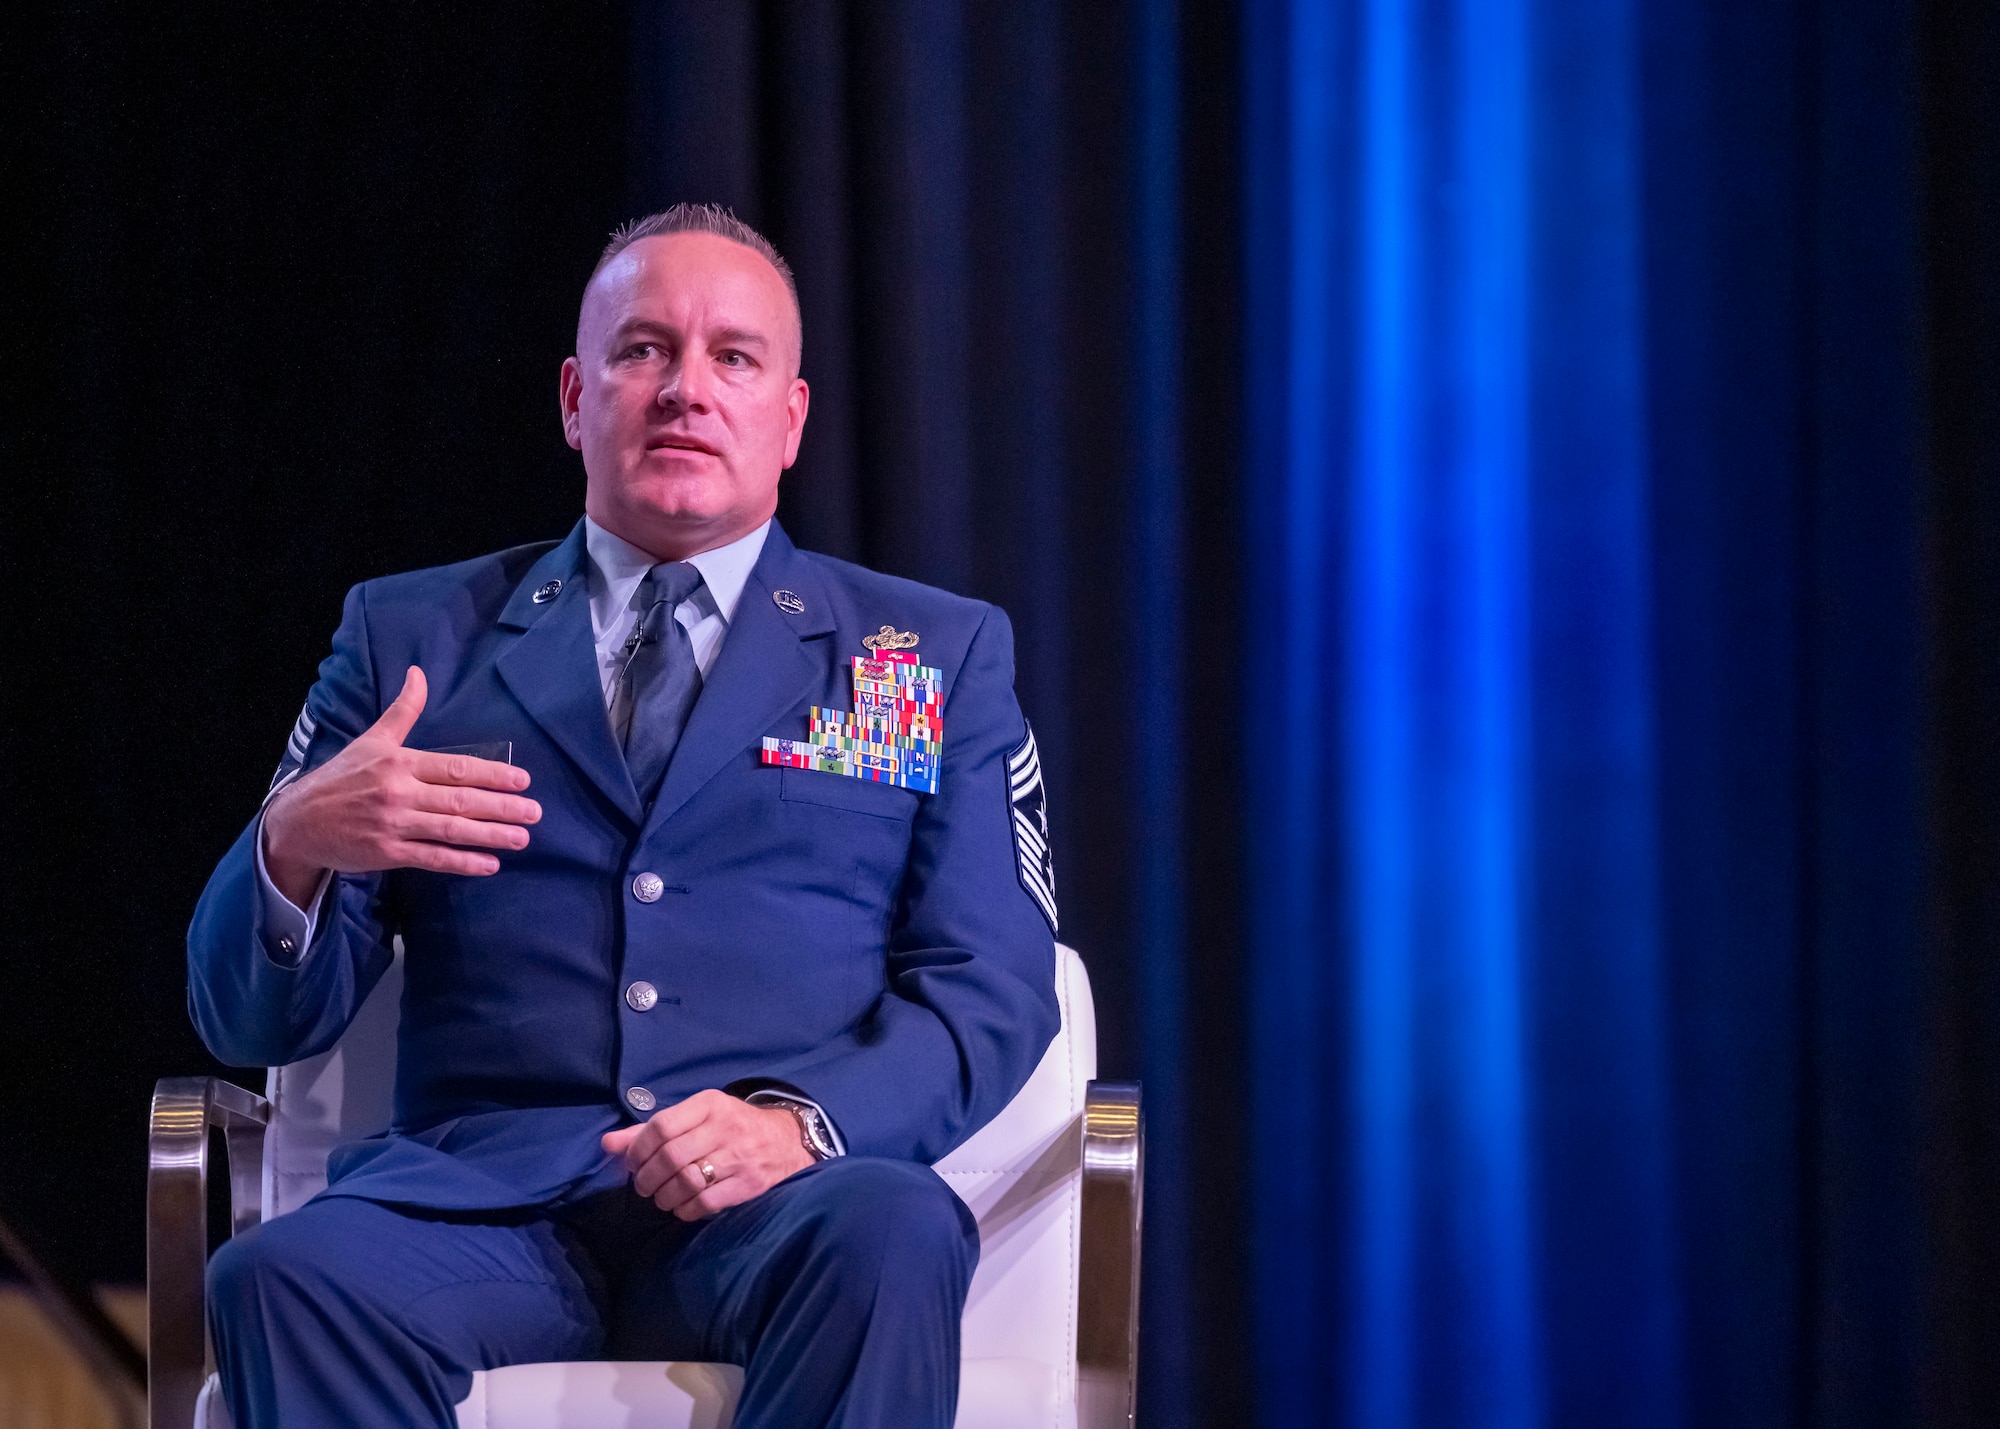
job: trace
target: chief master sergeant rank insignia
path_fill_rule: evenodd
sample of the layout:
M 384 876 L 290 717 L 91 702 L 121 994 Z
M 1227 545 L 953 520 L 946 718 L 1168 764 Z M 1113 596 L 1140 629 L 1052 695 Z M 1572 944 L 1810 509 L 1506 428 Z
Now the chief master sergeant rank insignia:
M 1058 932 L 1058 914 L 1054 896 L 1055 880 L 1044 789 L 1035 739 L 1029 724 L 1022 742 L 1008 756 L 1008 770 L 1012 820 L 1017 850 L 1017 871 L 1020 883 L 1044 914 L 1053 935 Z

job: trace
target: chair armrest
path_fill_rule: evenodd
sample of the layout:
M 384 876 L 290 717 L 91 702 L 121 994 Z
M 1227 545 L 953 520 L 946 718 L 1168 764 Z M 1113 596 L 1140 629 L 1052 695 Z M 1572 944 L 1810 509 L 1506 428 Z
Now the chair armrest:
M 1144 1148 L 1140 1083 L 1093 1081 L 1087 1087 L 1084 1112 L 1078 1339 L 1078 1429 L 1130 1429 L 1135 1408 Z
M 208 1254 L 207 1177 L 209 1134 L 213 1128 L 224 1132 L 232 1202 L 232 1235 L 255 1227 L 261 1220 L 263 1143 L 271 1108 L 262 1097 L 215 1078 L 168 1078 L 157 1083 L 151 1113 L 147 1193 L 148 1419 L 150 1429 L 191 1429 L 197 1397 L 208 1375 L 204 1279 Z

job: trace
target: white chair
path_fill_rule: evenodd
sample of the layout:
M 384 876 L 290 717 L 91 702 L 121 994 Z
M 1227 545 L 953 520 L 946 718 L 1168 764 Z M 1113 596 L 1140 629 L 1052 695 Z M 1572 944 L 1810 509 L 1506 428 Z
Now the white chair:
M 1133 1422 L 1143 1144 L 1138 1084 L 1097 1082 L 1094 1011 L 1088 979 L 1078 954 L 1059 944 L 1056 980 L 1062 1028 L 1027 1084 L 1000 1115 L 935 1167 L 976 1214 L 982 1251 L 965 1310 L 958 1429 L 1107 1429 Z M 333 1146 L 388 1127 L 403 976 L 399 956 L 333 1051 L 268 1073 L 267 1100 L 215 1078 L 162 1079 L 153 1102 L 148 1191 L 149 1415 L 150 1429 L 226 1429 L 230 1422 L 211 1371 L 202 1294 L 207 1251 L 206 1174 L 210 1130 L 221 1129 L 227 1148 L 235 1234 L 296 1208 L 324 1187 L 326 1160 Z M 590 1362 L 515 1366 L 478 1374 L 457 1415 L 461 1429 L 726 1429 L 731 1422 L 743 1372 L 737 1366 L 676 1362 Z

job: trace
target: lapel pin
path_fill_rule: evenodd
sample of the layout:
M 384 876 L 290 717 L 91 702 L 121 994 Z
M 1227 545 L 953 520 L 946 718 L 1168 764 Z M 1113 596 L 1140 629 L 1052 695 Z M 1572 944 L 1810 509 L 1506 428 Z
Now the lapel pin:
M 877 634 L 862 638 L 862 644 L 871 651 L 904 650 L 914 648 L 920 640 L 916 632 L 897 632 L 892 625 L 883 624 Z
M 544 604 L 555 598 L 560 593 L 563 583 L 559 580 L 551 580 L 539 588 L 532 597 L 533 602 L 537 604 Z
M 798 615 L 804 613 L 805 605 L 800 596 L 788 590 L 780 589 L 773 592 L 773 599 L 780 610 L 792 615 Z

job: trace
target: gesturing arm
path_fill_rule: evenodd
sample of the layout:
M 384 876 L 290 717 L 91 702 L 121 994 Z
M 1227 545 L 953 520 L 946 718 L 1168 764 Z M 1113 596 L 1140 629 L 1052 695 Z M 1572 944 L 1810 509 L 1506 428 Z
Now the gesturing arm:
M 295 751 L 298 766 L 221 862 L 204 893 L 189 932 L 190 1010 L 198 1030 L 217 1057 L 239 1065 L 279 1064 L 321 1051 L 337 1037 L 390 960 L 376 908 L 382 871 L 407 866 L 480 876 L 498 870 L 498 859 L 483 850 L 522 848 L 540 808 L 518 794 L 529 783 L 526 772 L 501 763 L 404 748 L 403 743 L 422 711 L 428 690 L 421 670 L 409 668 L 399 697 L 382 711 L 369 659 L 364 592 L 357 587 L 307 706 L 305 746 Z M 276 896 L 300 909 L 314 905 L 312 945 L 273 924 L 283 905 Z

